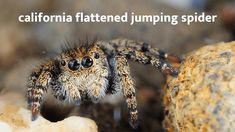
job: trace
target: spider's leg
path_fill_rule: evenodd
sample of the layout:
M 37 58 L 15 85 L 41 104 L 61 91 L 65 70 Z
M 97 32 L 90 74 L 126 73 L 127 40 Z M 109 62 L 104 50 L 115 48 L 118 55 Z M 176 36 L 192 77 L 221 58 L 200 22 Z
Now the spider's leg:
M 123 47 L 132 48 L 134 50 L 136 50 L 150 54 L 156 57 L 168 60 L 175 63 L 180 63 L 182 60 L 183 59 L 173 54 L 167 53 L 156 48 L 154 48 L 150 45 L 144 42 L 139 42 L 134 40 L 124 39 L 116 39 L 112 41 L 109 43 L 115 46 L 113 47 L 121 47 L 125 48 Z
M 27 87 L 27 96 L 28 104 L 31 109 L 32 115 L 32 120 L 36 120 L 40 112 L 41 103 L 43 102 L 43 95 L 45 91 L 46 93 L 49 84 L 51 80 L 51 74 L 50 70 L 51 68 L 50 64 L 45 64 L 47 65 L 42 66 L 37 69 L 34 70 L 30 76 L 28 82 Z
M 114 83 L 119 83 L 120 85 L 120 87 L 126 100 L 126 101 L 130 116 L 130 124 L 133 128 L 137 128 L 138 126 L 138 115 L 137 106 L 136 93 L 134 85 L 133 79 L 130 74 L 130 70 L 129 65 L 125 57 L 119 56 L 117 56 L 116 59 L 116 70 L 117 74 L 115 77 Z
M 40 110 L 41 104 L 43 100 L 43 96 L 44 90 L 45 92 L 50 78 L 50 73 L 45 71 L 43 71 L 39 76 L 38 78 L 37 75 L 33 75 L 33 74 L 30 76 L 28 85 L 27 94 L 28 104 L 31 109 L 32 115 L 32 120 L 35 120 L 40 112 Z
M 148 53 L 143 52 L 136 50 L 132 48 L 119 47 L 118 49 L 117 47 L 117 50 L 118 54 L 124 56 L 128 59 L 139 62 L 143 64 L 150 64 L 159 69 L 164 73 L 167 74 L 174 76 L 177 76 L 178 72 L 178 71 L 174 69 L 171 65 L 162 59 L 160 58 L 158 58 Z
M 182 58 L 178 56 L 176 56 L 176 55 L 171 53 L 167 53 L 161 50 L 154 48 L 150 48 L 149 51 L 144 51 L 147 52 L 148 52 L 154 55 L 155 56 L 159 56 L 161 58 L 166 59 L 174 63 L 181 63 L 182 62 Z

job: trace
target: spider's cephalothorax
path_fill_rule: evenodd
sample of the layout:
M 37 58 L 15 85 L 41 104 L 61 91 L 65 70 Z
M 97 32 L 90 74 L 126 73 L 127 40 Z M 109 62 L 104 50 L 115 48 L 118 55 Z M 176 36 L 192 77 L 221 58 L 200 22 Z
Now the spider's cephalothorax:
M 173 76 L 177 75 L 177 71 L 172 68 L 170 64 L 167 63 L 166 59 L 175 62 L 181 62 L 180 58 L 170 55 L 150 46 L 148 44 L 126 39 L 117 39 L 108 42 L 100 41 L 95 42 L 89 45 L 86 45 L 65 50 L 58 56 L 46 62 L 34 70 L 29 77 L 27 93 L 28 102 L 32 112 L 32 120 L 35 120 L 39 113 L 43 98 L 44 93 L 50 88 L 54 96 L 61 101 L 79 104 L 83 101 L 88 100 L 93 102 L 97 102 L 103 98 L 107 94 L 111 94 L 122 93 L 126 101 L 130 116 L 130 123 L 132 127 L 136 128 L 138 118 L 137 113 L 137 108 L 136 93 L 133 80 L 130 74 L 130 69 L 127 60 L 131 60 L 146 64 L 150 64 L 163 72 L 163 73 L 173 75 Z

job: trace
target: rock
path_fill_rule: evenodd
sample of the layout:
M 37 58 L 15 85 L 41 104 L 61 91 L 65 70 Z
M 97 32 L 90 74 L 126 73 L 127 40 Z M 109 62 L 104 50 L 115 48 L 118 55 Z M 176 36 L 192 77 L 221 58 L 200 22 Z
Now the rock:
M 33 132 L 42 131 L 56 131 L 60 132 L 64 131 L 73 132 L 77 131 L 82 132 L 93 132 L 98 131 L 95 122 L 90 119 L 76 116 L 72 116 L 65 119 L 61 121 L 55 122 L 51 122 L 47 120 L 41 116 L 35 121 L 31 121 L 31 112 L 27 109 L 26 108 L 26 102 L 21 94 L 10 92 L 12 93 L 2 93 L 1 97 L 0 98 L 0 131 L 9 132 L 18 132 L 29 131 Z
M 11 132 L 13 130 L 11 128 L 7 123 L 3 122 L 0 121 L 0 130 L 4 130 L 6 132 Z
M 215 132 L 226 131 L 231 131 L 235 130 L 235 61 L 235 42 L 231 42 L 229 43 L 221 43 L 213 45 L 206 46 L 188 54 L 180 67 L 180 72 L 177 78 L 168 77 L 167 82 L 167 86 L 165 89 L 164 102 L 166 115 L 163 124 L 167 131 L 211 131 Z

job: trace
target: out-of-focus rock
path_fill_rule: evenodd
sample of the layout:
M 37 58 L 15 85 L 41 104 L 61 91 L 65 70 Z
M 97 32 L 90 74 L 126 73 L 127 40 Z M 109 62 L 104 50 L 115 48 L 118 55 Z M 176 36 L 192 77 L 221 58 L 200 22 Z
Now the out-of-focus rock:
M 78 132 L 76 131 L 83 132 L 95 132 L 97 131 L 97 127 L 94 121 L 91 120 L 91 119 L 74 116 L 69 117 L 61 121 L 55 122 L 51 122 L 47 120 L 41 116 L 35 121 L 31 121 L 31 113 L 30 111 L 26 109 L 25 101 L 21 94 L 15 93 L 5 93 L 0 95 L 0 131 L 18 132 L 29 131 L 33 132 L 42 131 L 52 131 L 65 132 L 63 131 L 70 132 Z
M 230 43 L 222 43 L 203 47 L 187 55 L 183 63 L 180 68 L 180 72 L 177 78 L 168 78 L 168 85 L 165 90 L 164 104 L 166 111 L 166 116 L 164 122 L 165 128 L 169 131 L 211 131 L 215 132 L 228 131 L 234 131 L 235 129 L 235 60 L 235 41 Z

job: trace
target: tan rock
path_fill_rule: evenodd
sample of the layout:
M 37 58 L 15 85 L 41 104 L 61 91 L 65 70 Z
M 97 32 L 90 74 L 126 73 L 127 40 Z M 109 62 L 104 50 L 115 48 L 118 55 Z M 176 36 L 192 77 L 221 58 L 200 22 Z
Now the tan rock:
M 97 131 L 97 127 L 94 121 L 91 120 L 91 119 L 74 116 L 69 117 L 61 121 L 55 122 L 51 122 L 47 120 L 41 116 L 35 121 L 31 121 L 31 115 L 30 111 L 26 108 L 26 102 L 23 98 L 22 95 L 15 93 L 6 93 L 1 95 L 0 100 L 0 131 L 9 132 L 21 132 L 28 131 L 32 132 L 43 131 L 48 131 L 65 132 L 63 131 L 70 132 L 95 132 Z
M 165 128 L 169 131 L 180 131 L 184 132 L 201 131 L 211 131 L 215 132 L 228 131 L 235 131 L 235 41 L 230 43 L 222 43 L 203 47 L 187 55 L 185 60 L 180 67 L 180 72 L 178 78 L 167 78 L 168 86 L 165 90 L 164 103 L 166 111 L 166 116 L 164 122 Z

